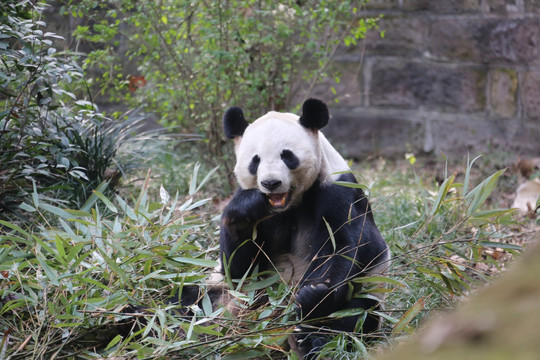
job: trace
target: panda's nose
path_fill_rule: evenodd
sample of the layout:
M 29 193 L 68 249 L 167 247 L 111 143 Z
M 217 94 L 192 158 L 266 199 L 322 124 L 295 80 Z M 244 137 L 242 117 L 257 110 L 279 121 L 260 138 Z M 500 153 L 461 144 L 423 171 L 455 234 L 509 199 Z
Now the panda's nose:
M 279 187 L 282 183 L 280 180 L 263 180 L 265 181 L 261 181 L 262 186 L 271 191 L 272 191 Z

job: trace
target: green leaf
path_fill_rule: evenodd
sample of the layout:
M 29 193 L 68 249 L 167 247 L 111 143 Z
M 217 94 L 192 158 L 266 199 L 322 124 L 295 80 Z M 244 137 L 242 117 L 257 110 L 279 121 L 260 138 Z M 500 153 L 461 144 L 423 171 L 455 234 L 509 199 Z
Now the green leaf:
M 73 216 L 80 217 L 91 217 L 91 215 L 89 212 L 80 210 L 70 209 L 64 209 L 67 213 Z
M 80 210 L 84 212 L 88 212 L 99 198 L 96 194 L 97 193 L 93 192 L 85 203 L 81 208 Z M 109 183 L 108 181 L 103 181 L 103 182 L 99 184 L 95 191 L 101 193 L 106 189 Z
M 353 282 L 356 283 L 385 283 L 402 287 L 406 286 L 406 285 L 394 279 L 388 277 L 380 276 L 367 276 L 369 277 L 365 277 L 354 279 Z
M 115 213 L 119 212 L 118 211 L 114 204 L 104 195 L 100 192 L 96 190 L 94 190 L 93 193 L 94 194 L 104 203 L 111 212 Z
M 28 212 L 35 212 L 36 210 L 35 208 L 25 203 L 21 203 L 18 207 Z
M 213 260 L 207 259 L 194 258 L 182 257 L 173 257 L 172 260 L 182 263 L 190 264 L 202 267 L 207 267 L 211 268 L 216 267 L 220 264 L 218 262 Z
M 479 155 L 475 158 L 469 163 L 468 160 L 466 161 L 468 162 L 467 167 L 465 174 L 465 177 L 463 185 L 463 190 L 462 195 L 465 197 L 467 194 L 468 190 L 470 173 L 472 166 L 476 160 L 482 156 L 483 155 Z
M 332 313 L 327 317 L 332 318 L 340 318 L 352 316 L 356 316 L 364 314 L 366 310 L 362 308 L 352 308 L 354 309 L 350 309 L 340 310 Z
M 440 272 L 435 271 L 424 267 L 416 267 L 416 271 L 420 272 L 425 274 L 436 278 L 441 279 L 441 275 Z
M 131 289 L 133 289 L 133 285 L 131 283 L 124 270 L 119 267 L 115 261 L 108 256 L 105 252 L 100 249 L 98 249 L 98 251 L 112 271 L 118 275 L 124 283 L 127 286 Z
M 235 298 L 240 300 L 243 301 L 248 302 L 251 300 L 249 296 L 237 291 L 233 290 L 227 290 L 229 294 Z
M 105 351 L 107 351 L 113 347 L 123 339 L 124 338 L 120 335 L 117 335 L 109 342 L 105 349 Z
M 486 247 L 496 248 L 500 248 L 502 249 L 519 251 L 523 250 L 522 246 L 517 245 L 513 244 L 494 242 L 488 241 L 478 241 L 479 245 Z
M 336 243 L 333 230 L 332 229 L 329 224 L 323 216 L 323 220 L 326 226 L 329 236 L 329 238 L 332 244 L 334 252 L 336 251 Z
M 66 254 L 64 246 L 64 241 L 61 237 L 57 235 L 55 238 L 56 249 L 58 254 L 58 259 L 65 264 Z
M 487 178 L 483 181 L 469 193 L 468 193 L 466 198 L 470 199 L 470 197 L 474 195 L 473 199 L 471 201 L 467 210 L 467 215 L 470 216 L 474 214 L 484 203 L 488 196 L 491 194 L 495 187 L 500 176 L 504 173 L 505 169 L 501 169 Z
M 71 322 L 69 323 L 64 323 L 52 324 L 52 327 L 58 328 L 75 327 L 79 327 L 85 324 L 82 322 Z
M 516 212 L 516 209 L 490 209 L 492 210 L 478 211 L 474 214 L 473 220 L 474 219 L 478 219 L 482 218 L 483 219 L 488 218 L 499 217 L 507 215 Z
M 208 172 L 204 179 L 201 181 L 194 191 L 194 193 L 196 193 L 202 189 L 202 188 L 206 183 L 219 168 L 220 167 L 216 167 L 214 168 Z M 192 195 L 192 193 L 189 194 Z
M 392 335 L 398 335 L 404 331 L 409 323 L 424 309 L 425 305 L 425 297 L 422 297 L 410 308 L 404 314 L 394 326 L 392 330 Z
M 41 253 L 36 253 L 36 258 L 46 274 L 49 281 L 53 284 L 58 286 L 59 285 L 57 272 L 51 267 L 49 265 L 46 259 Z
M 355 188 L 364 190 L 368 190 L 368 187 L 365 185 L 352 182 L 340 181 L 334 181 L 333 183 L 337 185 L 346 187 L 351 188 Z
M 83 282 L 96 286 L 106 291 L 110 292 L 114 292 L 114 290 L 104 284 L 94 279 L 85 277 L 80 277 L 79 279 Z
M 254 359 L 258 358 L 262 356 L 265 356 L 265 352 L 260 351 L 256 350 L 241 350 L 240 352 L 229 354 L 223 357 L 222 359 L 225 360 L 237 360 Z
M 58 207 L 48 204 L 41 202 L 38 207 L 62 218 L 67 219 L 71 217 L 69 213 L 62 209 Z
M 24 230 L 16 225 L 2 220 L 0 220 L 0 224 L 6 227 L 16 231 L 20 233 L 28 238 L 34 238 L 34 237 Z
M 194 167 L 190 181 L 189 186 L 189 192 L 188 190 L 189 195 L 193 195 L 196 191 L 197 187 L 197 180 L 198 172 L 201 166 L 199 162 L 197 162 Z
M 456 175 L 452 175 L 449 177 L 441 184 L 437 197 L 430 213 L 430 217 L 434 216 L 437 213 L 440 208 L 442 204 L 444 199 L 448 193 L 453 184 Z
M 39 208 L 39 197 L 38 195 L 35 181 L 32 181 L 33 185 L 33 190 L 32 195 L 33 203 L 35 208 Z
M 243 287 L 243 291 L 249 292 L 250 291 L 254 291 L 258 290 L 265 289 L 276 283 L 281 279 L 279 274 L 276 273 L 276 274 L 258 281 L 254 281 L 250 282 L 246 285 Z

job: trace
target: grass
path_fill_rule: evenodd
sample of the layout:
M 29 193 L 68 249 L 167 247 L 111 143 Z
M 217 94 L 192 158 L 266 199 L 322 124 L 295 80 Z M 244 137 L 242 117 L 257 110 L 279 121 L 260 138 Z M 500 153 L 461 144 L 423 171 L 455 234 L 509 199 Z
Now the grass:
M 218 250 L 219 213 L 204 190 L 218 180 L 201 173 L 199 166 L 191 166 L 187 189 L 178 195 L 171 192 L 171 184 L 162 185 L 148 174 L 135 190 L 105 197 L 106 183 L 102 183 L 80 209 L 65 209 L 35 196 L 22 207 L 37 220 L 35 228 L 23 228 L 5 221 L 0 221 L 0 307 L 0 359 L 94 359 L 118 357 L 148 359 L 191 359 L 296 358 L 287 349 L 287 336 L 296 323 L 290 289 L 276 277 L 256 277 L 244 280 L 243 292 L 229 292 L 247 306 L 266 301 L 266 305 L 245 313 L 241 322 L 222 309 L 212 309 L 205 300 L 192 316 L 179 316 L 168 299 L 180 293 L 186 284 L 201 284 L 217 264 Z M 493 252 L 504 251 L 514 253 L 521 248 L 512 241 L 519 229 L 510 210 L 485 207 L 504 171 L 473 179 L 474 168 L 480 165 L 481 159 L 465 164 L 463 174 L 456 176 L 448 171 L 441 182 L 434 181 L 435 176 L 418 175 L 412 168 L 381 162 L 357 167 L 363 169 L 359 176 L 368 187 L 377 223 L 393 252 L 393 262 L 389 273 L 375 280 L 385 284 L 386 301 L 385 320 L 380 343 L 382 347 L 414 332 L 433 310 L 450 309 L 475 286 L 489 281 L 491 272 L 478 264 L 488 264 L 488 269 L 501 267 Z M 323 351 L 344 359 L 368 358 L 372 349 L 353 334 L 339 334 Z M 266 289 L 266 299 L 257 290 Z

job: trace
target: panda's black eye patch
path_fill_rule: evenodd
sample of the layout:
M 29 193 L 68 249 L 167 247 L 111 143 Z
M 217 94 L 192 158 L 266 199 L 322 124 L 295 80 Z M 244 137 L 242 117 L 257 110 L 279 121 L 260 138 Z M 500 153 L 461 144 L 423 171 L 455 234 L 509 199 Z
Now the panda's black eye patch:
M 249 172 L 253 175 L 256 175 L 260 162 L 260 158 L 258 155 L 254 155 L 250 163 L 248 168 Z
M 281 158 L 288 168 L 292 170 L 293 170 L 299 167 L 300 161 L 298 158 L 292 151 L 288 150 L 283 150 L 281 154 Z

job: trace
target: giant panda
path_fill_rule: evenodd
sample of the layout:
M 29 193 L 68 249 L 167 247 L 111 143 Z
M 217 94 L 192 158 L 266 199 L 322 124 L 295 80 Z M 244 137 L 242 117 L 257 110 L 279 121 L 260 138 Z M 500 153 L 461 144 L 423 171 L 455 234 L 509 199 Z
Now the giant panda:
M 289 342 L 295 351 L 306 359 L 313 358 L 329 339 L 320 328 L 349 332 L 357 330 L 358 316 L 328 319 L 324 318 L 336 311 L 357 308 L 372 309 L 381 307 L 380 302 L 371 298 L 350 296 L 351 280 L 365 275 L 385 272 L 390 260 L 390 252 L 375 223 L 368 200 L 360 188 L 336 183 L 340 182 L 357 183 L 347 163 L 320 131 L 329 122 L 329 111 L 325 103 L 317 99 L 307 99 L 302 106 L 301 117 L 290 113 L 270 112 L 248 125 L 240 107 L 231 107 L 224 114 L 223 121 L 226 137 L 234 140 L 236 159 L 234 171 L 239 187 L 222 213 L 220 229 L 220 249 L 221 271 L 234 279 L 241 278 L 255 269 L 260 271 L 276 269 L 288 275 L 284 278 L 296 286 L 295 298 L 296 312 L 300 324 Z M 378 330 L 379 318 L 372 315 L 364 319 L 362 332 L 367 333 Z

